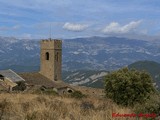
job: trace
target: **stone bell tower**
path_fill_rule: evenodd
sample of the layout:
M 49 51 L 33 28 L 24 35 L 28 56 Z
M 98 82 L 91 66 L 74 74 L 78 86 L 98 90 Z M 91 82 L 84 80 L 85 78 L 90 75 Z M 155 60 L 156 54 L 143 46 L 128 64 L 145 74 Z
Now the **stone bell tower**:
M 61 79 L 61 73 L 62 57 L 62 41 L 60 40 L 55 40 L 49 39 L 51 40 L 42 40 L 41 43 L 41 53 L 40 60 L 41 58 L 40 72 L 41 74 L 53 81 L 61 81 L 62 77 Z

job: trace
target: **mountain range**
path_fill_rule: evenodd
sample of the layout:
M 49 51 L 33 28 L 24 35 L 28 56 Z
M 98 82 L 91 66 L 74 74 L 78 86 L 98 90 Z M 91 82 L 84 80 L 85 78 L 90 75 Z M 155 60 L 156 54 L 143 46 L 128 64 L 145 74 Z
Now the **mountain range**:
M 135 68 L 138 63 L 132 65 L 131 64 L 137 61 L 142 61 L 146 60 L 158 62 L 160 61 L 160 40 L 149 41 L 133 39 L 114 37 L 94 37 L 83 38 L 67 39 L 63 39 L 63 62 L 62 66 L 63 70 L 63 80 L 73 85 L 82 85 L 94 87 L 103 87 L 103 79 L 106 74 L 110 71 L 118 69 L 126 66 L 131 65 L 128 67 Z M 40 59 L 40 40 L 36 40 L 18 39 L 11 37 L 0 37 L 0 69 L 12 69 L 17 72 L 22 72 L 39 71 Z M 153 78 L 157 81 L 159 78 L 159 73 L 158 73 L 160 69 L 156 69 L 156 72 L 151 73 Z M 151 64 L 147 70 L 152 68 L 158 66 L 153 64 L 153 67 Z M 142 68 L 147 65 L 142 64 Z M 159 82 L 157 85 L 160 86 Z
M 64 71 L 83 70 L 106 70 L 108 71 L 117 69 L 128 65 L 137 61 L 143 60 L 147 60 L 159 62 L 160 60 L 160 41 L 158 40 L 153 41 L 148 41 L 132 39 L 113 37 L 87 37 L 89 38 L 85 38 L 65 39 L 63 41 L 63 64 L 62 66 Z M 35 70 L 39 69 L 40 62 L 39 57 L 40 59 L 40 40 L 36 40 L 18 39 L 10 37 L 0 37 L 0 59 L 1 57 L 0 64 L 0 69 L 12 68 L 24 66 L 22 67 L 26 69 L 20 69 L 23 71 L 30 71 L 30 70 L 34 65 Z

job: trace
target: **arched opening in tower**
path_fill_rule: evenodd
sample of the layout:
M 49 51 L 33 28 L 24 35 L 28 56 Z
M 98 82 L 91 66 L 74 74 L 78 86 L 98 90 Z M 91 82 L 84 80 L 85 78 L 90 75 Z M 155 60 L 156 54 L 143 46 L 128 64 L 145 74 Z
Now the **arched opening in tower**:
M 46 52 L 46 60 L 49 60 L 49 52 Z

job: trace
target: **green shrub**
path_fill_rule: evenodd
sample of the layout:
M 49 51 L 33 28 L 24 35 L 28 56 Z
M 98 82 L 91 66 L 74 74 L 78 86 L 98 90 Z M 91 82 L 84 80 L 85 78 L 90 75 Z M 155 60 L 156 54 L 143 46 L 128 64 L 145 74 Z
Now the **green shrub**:
M 150 94 L 152 94 L 152 92 L 155 92 L 155 89 L 153 85 L 152 79 L 148 73 L 142 71 L 132 70 L 134 69 L 130 70 L 128 68 L 124 68 L 119 70 L 108 74 L 105 79 L 105 89 L 106 97 L 110 98 L 111 99 L 118 104 L 125 106 L 132 106 L 137 103 L 141 103 L 149 98 Z
M 44 90 L 38 89 L 34 91 L 33 90 L 33 94 L 40 94 L 53 95 L 57 95 L 59 94 L 52 89 L 46 89 Z
M 27 88 L 25 82 L 24 81 L 15 82 L 18 84 L 16 86 L 11 89 L 14 91 L 23 91 Z
M 71 97 L 79 99 L 86 97 L 86 95 L 82 94 L 83 93 L 79 91 L 75 91 L 71 93 Z
M 59 94 L 52 89 L 45 89 L 47 90 L 43 91 L 44 94 L 51 95 L 57 95 Z
M 134 110 L 137 114 L 142 113 L 154 113 L 158 115 L 160 111 L 160 94 L 155 94 L 151 95 L 150 99 L 146 100 L 143 104 L 139 104 L 135 105 Z

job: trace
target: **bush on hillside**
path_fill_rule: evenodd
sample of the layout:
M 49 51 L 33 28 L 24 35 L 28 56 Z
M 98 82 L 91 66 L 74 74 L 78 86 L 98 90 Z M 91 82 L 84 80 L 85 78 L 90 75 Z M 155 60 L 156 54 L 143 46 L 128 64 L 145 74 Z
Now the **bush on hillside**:
M 151 95 L 150 99 L 149 99 L 142 104 L 136 104 L 134 108 L 134 110 L 137 114 L 142 113 L 153 113 L 157 115 L 158 117 L 160 110 L 160 94 L 154 94 L 152 95 Z
M 57 95 L 59 94 L 52 89 L 46 89 L 44 90 L 40 88 L 41 89 L 38 89 L 34 91 L 33 90 L 33 94 L 39 94 L 52 95 Z
M 125 106 L 132 106 L 137 103 L 142 103 L 142 102 L 147 100 L 152 92 L 155 92 L 155 88 L 154 88 L 152 79 L 148 73 L 141 71 L 133 70 L 135 69 L 129 70 L 128 68 L 124 68 L 119 70 L 108 74 L 105 79 L 105 89 L 106 97 L 110 98 L 111 99 L 118 104 Z
M 86 97 L 87 96 L 83 94 L 83 93 L 79 91 L 75 91 L 71 93 L 71 97 L 79 99 Z
M 11 89 L 14 91 L 22 91 L 26 90 L 27 87 L 25 82 L 24 81 L 20 81 L 15 83 L 17 83 L 17 85 Z

